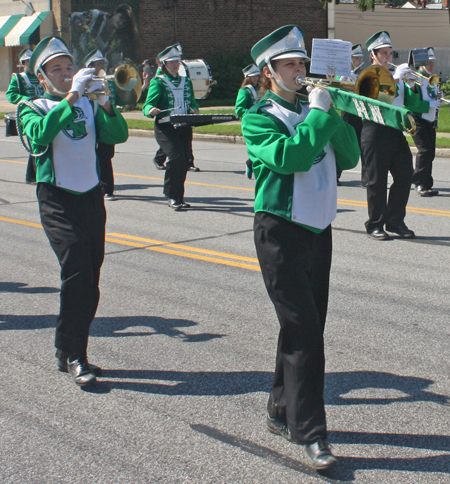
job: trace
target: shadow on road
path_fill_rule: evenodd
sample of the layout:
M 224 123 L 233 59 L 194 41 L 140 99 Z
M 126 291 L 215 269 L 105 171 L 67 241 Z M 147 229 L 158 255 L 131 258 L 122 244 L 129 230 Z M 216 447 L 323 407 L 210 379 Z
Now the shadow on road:
M 21 293 L 31 294 L 40 293 L 55 293 L 60 291 L 60 288 L 44 287 L 34 287 L 30 286 L 26 283 L 14 282 L 0 282 L 0 292 Z
M 187 333 L 180 328 L 186 328 L 198 326 L 197 322 L 189 320 L 177 319 L 171 319 L 155 316 L 135 316 L 129 317 L 96 318 L 91 326 L 90 337 L 135 337 L 142 336 L 163 335 L 189 343 L 205 342 L 214 339 L 223 337 L 227 335 L 212 333 Z M 0 315 L 0 330 L 31 330 L 49 328 L 55 328 L 57 315 L 25 316 L 17 315 Z

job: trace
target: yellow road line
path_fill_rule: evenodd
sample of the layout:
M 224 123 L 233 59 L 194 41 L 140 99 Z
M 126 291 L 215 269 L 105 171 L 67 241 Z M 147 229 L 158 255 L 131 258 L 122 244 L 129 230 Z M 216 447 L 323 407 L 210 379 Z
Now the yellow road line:
M 163 246 L 180 249 L 187 251 L 196 252 L 223 257 L 251 262 L 258 263 L 258 259 L 226 253 L 214 251 L 206 249 L 200 249 L 198 248 L 180 244 L 175 244 L 167 242 L 144 238 L 123 234 L 112 233 L 108 233 L 107 236 L 121 238 L 154 244 L 158 246 Z
M 450 211 L 434 209 L 423 208 L 417 207 L 406 207 L 406 211 L 412 213 L 418 213 L 431 215 L 446 216 L 450 216 Z M 367 207 L 367 203 L 365 202 L 352 200 L 338 199 L 338 203 L 341 204 L 346 205 L 363 207 Z
M 155 251 L 188 258 L 230 266 L 259 271 L 260 270 L 257 259 L 248 257 L 225 253 L 178 244 L 174 244 L 167 242 L 137 237 L 131 235 L 111 233 L 105 237 L 105 241 L 112 243 Z M 42 229 L 42 225 L 40 224 L 0 216 L 0 221 L 3 221 Z M 203 256 L 198 254 L 216 255 L 217 257 L 210 257 L 206 255 Z M 254 264 L 246 264 L 238 261 L 244 261 L 251 262 Z M 134 240 L 144 242 L 147 244 L 134 242 Z M 148 243 L 157 244 L 149 247 Z M 129 240 L 120 240 L 119 237 L 123 238 Z M 188 252 L 195 252 L 200 254 L 191 253 Z M 234 260 L 226 260 L 229 259 L 236 259 Z
M 109 237 L 106 237 L 106 241 L 118 244 L 159 252 L 193 259 L 225 265 L 236 267 L 243 268 L 251 270 L 260 271 L 259 266 L 247 264 L 242 263 L 228 260 L 209 257 L 205 256 L 201 256 L 196 254 L 191 254 L 184 252 L 169 249 L 164 247 L 158 246 L 150 246 L 143 244 L 141 244 L 127 240 L 123 240 L 113 239 Z
M 42 226 L 43 225 L 30 222 L 14 219 L 9 218 L 5 217 L 0 217 L 0 220 L 12 223 L 29 226 L 37 228 L 42 228 Z
M 443 216 L 450 217 L 450 211 L 434 209 L 430 209 L 417 207 L 406 207 L 406 211 L 412 213 L 416 213 L 430 215 Z M 240 187 L 212 184 L 197 182 L 193 182 L 185 181 L 186 184 L 221 188 L 237 190 L 254 191 L 254 188 Z M 339 205 L 344 205 L 360 207 L 367 207 L 367 203 L 363 201 L 342 199 L 338 199 L 337 201 Z M 165 180 L 162 178 L 119 173 L 114 173 L 114 175 L 128 177 L 161 181 Z M 0 159 L 2 161 L 13 163 L 17 163 L 26 164 L 27 162 Z

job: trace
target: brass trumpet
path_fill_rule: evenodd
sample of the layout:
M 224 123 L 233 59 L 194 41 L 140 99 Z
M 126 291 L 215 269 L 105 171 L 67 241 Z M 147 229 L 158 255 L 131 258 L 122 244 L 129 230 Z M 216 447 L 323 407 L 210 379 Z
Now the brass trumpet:
M 122 64 L 116 68 L 113 75 L 107 75 L 103 70 L 99 73 L 100 75 L 93 77 L 86 86 L 85 93 L 90 99 L 96 99 L 98 95 L 106 95 L 110 96 L 111 92 L 108 86 L 108 80 L 112 80 L 116 87 L 117 94 L 122 101 L 126 104 L 135 104 L 140 98 L 142 90 L 142 83 L 139 75 L 137 71 L 133 66 L 126 64 Z M 100 81 L 104 84 L 102 89 L 89 92 L 89 86 L 95 81 Z M 72 79 L 65 79 L 66 82 L 72 82 Z
M 415 78 L 413 79 L 402 79 L 406 82 L 408 80 L 413 80 L 413 82 L 419 86 L 423 86 L 423 81 L 426 80 L 430 86 L 430 87 L 434 88 L 439 82 L 439 76 L 436 74 L 432 74 L 432 75 L 428 77 L 424 75 L 418 71 L 412 70 L 411 75 Z M 392 63 L 389 63 L 392 67 L 397 68 L 398 66 Z

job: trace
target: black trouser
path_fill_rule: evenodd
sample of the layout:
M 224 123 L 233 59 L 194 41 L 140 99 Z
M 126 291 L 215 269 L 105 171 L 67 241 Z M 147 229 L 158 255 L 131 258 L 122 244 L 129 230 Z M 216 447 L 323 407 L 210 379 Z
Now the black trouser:
M 189 164 L 190 149 L 190 145 L 192 137 L 192 128 L 188 126 L 179 127 L 175 129 L 170 123 L 161 125 L 155 122 L 155 138 L 161 148 L 168 157 L 166 164 L 165 178 L 164 183 L 164 194 L 167 198 L 183 200 L 184 194 L 184 185 Z
M 103 194 L 114 194 L 114 179 L 112 163 L 112 159 L 115 153 L 115 145 L 107 144 L 99 141 L 97 144 L 97 153 L 100 171 L 100 181 Z
M 371 232 L 377 228 L 382 228 L 385 224 L 395 227 L 403 224 L 406 213 L 406 207 L 409 197 L 413 172 L 411 152 L 405 137 L 402 131 L 370 121 L 364 120 L 361 138 L 362 154 L 365 165 L 365 172 L 367 176 L 367 195 L 369 219 L 365 223 L 367 231 Z M 387 184 L 389 171 L 394 179 L 389 190 L 389 197 L 387 201 Z
M 156 153 L 154 157 L 154 162 L 161 166 L 163 166 L 166 160 L 166 155 L 162 149 L 160 148 L 159 148 Z
M 104 256 L 105 225 L 106 217 L 102 192 L 99 186 L 83 194 L 74 194 L 45 183 L 38 183 L 37 194 L 42 225 L 60 264 L 61 272 L 60 312 L 57 319 L 55 345 L 58 350 L 71 355 L 82 357 L 86 355 L 90 325 L 94 318 L 99 300 L 99 284 L 100 270 Z
M 362 122 L 361 118 L 353 114 L 345 112 L 342 112 L 341 115 L 342 119 L 349 124 L 354 128 L 357 136 L 358 144 L 361 151 L 361 142 Z M 364 165 L 363 160 L 361 155 L 361 163 L 362 169 L 361 173 L 362 181 L 363 185 L 365 185 L 364 174 Z M 338 171 L 337 174 L 338 179 L 339 179 L 343 171 Z
M 415 168 L 412 181 L 414 185 L 421 186 L 425 189 L 430 189 L 433 187 L 432 164 L 435 157 L 436 143 L 436 130 L 433 123 L 416 116 L 413 117 L 416 123 L 416 130 L 413 139 L 418 150 L 418 154 L 416 156 Z
M 320 438 L 327 439 L 326 420 L 323 395 L 325 364 L 323 335 L 327 311 L 332 247 L 331 225 L 321 233 L 316 234 L 309 230 L 279 217 L 265 212 L 259 212 L 255 214 L 254 227 L 254 236 L 257 253 L 267 291 L 275 307 L 280 326 L 274 378 L 268 404 L 268 412 L 270 417 L 286 422 L 293 437 L 298 443 L 310 443 Z

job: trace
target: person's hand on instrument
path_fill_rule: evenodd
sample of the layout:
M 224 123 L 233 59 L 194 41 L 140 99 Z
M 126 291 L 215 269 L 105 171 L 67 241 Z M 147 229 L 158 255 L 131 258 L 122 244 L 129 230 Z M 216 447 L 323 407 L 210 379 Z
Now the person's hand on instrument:
M 439 109 L 441 104 L 441 100 L 439 99 L 435 99 L 437 100 L 433 100 L 429 101 L 430 107 L 434 108 Z
M 109 99 L 109 96 L 105 94 L 97 94 L 97 101 L 100 106 L 104 106 Z
M 104 91 L 105 93 L 105 84 L 100 80 L 94 80 L 96 81 L 89 82 L 87 85 L 87 87 L 86 92 L 89 93 L 96 91 Z
M 95 72 L 95 68 L 83 68 L 77 72 L 73 78 L 72 82 L 72 86 L 69 92 L 77 92 L 80 99 L 83 96 L 87 83 L 92 79 Z
M 155 116 L 161 112 L 160 108 L 154 107 L 149 110 L 149 114 L 152 116 Z
M 326 113 L 328 112 L 331 106 L 332 101 L 329 93 L 327 89 L 319 88 L 316 87 L 310 92 L 309 97 L 309 106 L 312 110 L 313 108 L 321 110 Z

